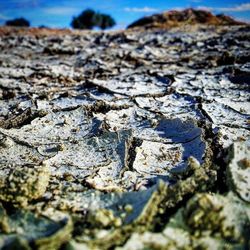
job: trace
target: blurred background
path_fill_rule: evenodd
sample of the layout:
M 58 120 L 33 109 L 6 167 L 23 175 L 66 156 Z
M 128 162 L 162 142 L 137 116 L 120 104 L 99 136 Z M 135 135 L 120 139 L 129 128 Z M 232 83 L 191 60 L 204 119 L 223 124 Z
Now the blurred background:
M 73 21 L 75 16 L 75 26 L 77 29 L 78 21 L 76 18 L 85 11 L 92 11 L 92 13 L 84 13 L 83 18 L 89 15 L 94 15 L 97 25 L 91 25 L 90 23 L 89 29 L 114 29 L 112 30 L 124 29 L 130 24 L 141 17 L 174 9 L 179 10 L 187 8 L 193 8 L 207 10 L 215 14 L 223 13 L 233 17 L 240 21 L 249 22 L 250 20 L 250 1 L 232 0 L 223 1 L 207 0 L 181 0 L 177 1 L 157 0 L 152 1 L 150 0 L 70 0 L 0 0 L 0 25 L 4 25 L 9 21 L 17 20 L 25 25 L 22 26 L 42 27 L 55 28 L 67 28 L 74 27 Z

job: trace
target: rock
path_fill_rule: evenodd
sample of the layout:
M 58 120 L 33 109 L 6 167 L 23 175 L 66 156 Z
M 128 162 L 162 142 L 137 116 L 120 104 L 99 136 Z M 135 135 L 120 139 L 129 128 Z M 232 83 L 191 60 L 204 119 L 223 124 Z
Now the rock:
M 10 135 L 21 141 L 25 141 L 31 145 L 36 146 L 53 143 L 57 144 L 66 140 L 76 140 L 84 137 L 88 135 L 92 129 L 94 134 L 98 128 L 98 122 L 100 126 L 100 122 L 96 120 L 92 120 L 88 118 L 88 114 L 84 108 L 81 107 L 69 112 L 70 111 L 59 112 L 55 113 L 53 112 L 41 118 L 34 119 L 30 124 L 24 126 L 20 129 L 0 130 L 2 133 Z
M 15 248 L 22 249 L 33 249 L 33 248 L 42 250 L 43 249 L 58 249 L 63 243 L 68 241 L 70 237 L 72 230 L 72 222 L 70 218 L 60 213 L 56 213 L 50 218 L 43 216 L 34 214 L 34 213 L 22 210 L 19 210 L 14 213 L 8 216 L 8 222 L 9 230 L 8 234 L 4 234 L 0 233 L 0 247 L 4 249 L 11 249 Z
M 50 174 L 48 169 L 45 165 L 35 166 L 19 166 L 15 164 L 11 165 L 11 164 L 4 165 L 6 166 L 1 165 L 0 170 L 0 200 L 15 203 L 20 203 L 23 207 L 29 201 L 42 197 L 45 192 L 48 185 Z
M 100 247 L 107 250 L 110 246 L 114 245 L 114 241 L 117 243 L 123 243 L 127 236 L 131 231 L 144 230 L 150 227 L 153 220 L 154 216 L 158 211 L 159 205 L 164 197 L 166 189 L 165 185 L 161 182 L 149 189 L 144 191 L 123 193 L 124 194 L 100 195 L 97 194 L 91 197 L 92 202 L 87 205 L 90 212 L 88 219 L 90 225 L 89 229 L 85 230 L 82 236 L 77 237 L 77 242 L 86 243 L 91 248 Z M 127 208 L 131 206 L 131 210 Z
M 187 225 L 194 230 L 194 234 L 198 235 L 202 235 L 202 231 L 207 232 L 209 236 L 213 236 L 217 233 L 219 237 L 226 239 L 232 239 L 232 240 L 244 243 L 242 236 L 245 229 L 245 225 L 248 223 L 249 219 L 248 217 L 249 209 L 243 205 L 245 203 L 240 203 L 239 200 L 230 194 L 226 197 L 204 194 L 206 195 L 199 195 L 189 202 L 185 211 L 184 214 Z
M 244 22 L 237 21 L 230 17 L 222 14 L 214 16 L 213 14 L 207 11 L 203 10 L 196 10 L 191 8 L 179 11 L 171 11 L 165 12 L 161 14 L 157 14 L 150 16 L 144 17 L 136 21 L 128 26 L 128 28 L 144 27 L 145 28 L 170 28 L 187 24 L 195 24 L 218 25 L 240 25 Z
M 130 75 L 132 74 L 123 74 L 118 77 L 114 77 L 111 81 L 105 81 L 97 79 L 95 79 L 91 82 L 94 84 L 115 93 L 131 96 L 138 96 L 153 95 L 151 96 L 164 95 L 165 92 L 166 93 L 170 84 L 170 79 L 166 78 L 158 77 L 152 77 L 136 74 Z
M 186 21 L 224 24 L 232 22 L 224 16 L 216 17 L 206 12 L 188 10 L 181 12 L 171 12 L 171 17 L 177 26 L 168 30 L 163 29 L 99 32 L 38 29 L 18 29 L 0 26 L 0 203 L 0 248 L 37 249 L 123 249 L 138 249 L 222 248 L 227 245 L 232 248 L 247 248 L 249 217 L 248 181 L 249 109 L 249 75 L 250 69 L 248 61 L 249 47 L 249 27 L 245 25 L 185 25 Z
M 197 194 L 190 200 L 184 209 L 180 209 L 169 222 L 161 233 L 150 232 L 140 233 L 133 233 L 130 238 L 123 247 L 116 247 L 120 250 L 124 249 L 136 249 L 136 250 L 148 248 L 153 249 L 177 249 L 184 248 L 207 248 L 211 247 L 220 248 L 228 247 L 233 248 L 242 248 L 247 247 L 247 242 L 241 236 L 248 232 L 246 228 L 249 221 L 249 208 L 245 207 L 243 203 L 238 198 L 231 194 L 225 197 L 219 195 L 203 194 Z
M 244 200 L 248 202 L 250 202 L 250 170 L 249 145 L 245 143 L 241 142 L 236 142 L 231 146 L 230 151 L 228 158 L 229 158 L 228 173 L 230 182 L 233 187 L 234 191 Z

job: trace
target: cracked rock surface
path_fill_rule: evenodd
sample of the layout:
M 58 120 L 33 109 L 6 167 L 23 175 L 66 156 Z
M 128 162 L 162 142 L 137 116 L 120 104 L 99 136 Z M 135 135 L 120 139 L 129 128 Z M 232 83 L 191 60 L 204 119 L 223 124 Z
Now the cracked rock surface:
M 249 61 L 250 41 L 250 30 L 248 26 L 220 27 L 201 26 L 190 33 L 177 28 L 168 31 L 164 30 L 100 32 L 81 32 L 67 31 L 32 33 L 32 30 L 20 29 L 18 33 L 12 32 L 2 33 L 0 40 L 0 249 L 114 249 L 208 249 L 215 246 L 219 249 L 245 249 L 249 247 L 250 222 L 249 125 L 250 118 L 249 97 L 250 66 Z

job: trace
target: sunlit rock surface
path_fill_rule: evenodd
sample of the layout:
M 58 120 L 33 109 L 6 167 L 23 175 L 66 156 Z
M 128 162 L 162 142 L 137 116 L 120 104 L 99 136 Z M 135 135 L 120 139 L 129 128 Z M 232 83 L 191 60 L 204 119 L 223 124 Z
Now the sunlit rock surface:
M 250 76 L 249 49 L 250 31 L 248 26 L 223 27 L 201 26 L 190 33 L 177 28 L 172 30 L 99 32 L 89 32 L 21 29 L 17 31 L 1 28 L 0 47 L 0 249 L 185 249 L 189 247 L 203 249 L 219 248 L 245 249 L 249 247 L 250 220 L 249 129 L 250 116 L 249 99 L 249 84 Z

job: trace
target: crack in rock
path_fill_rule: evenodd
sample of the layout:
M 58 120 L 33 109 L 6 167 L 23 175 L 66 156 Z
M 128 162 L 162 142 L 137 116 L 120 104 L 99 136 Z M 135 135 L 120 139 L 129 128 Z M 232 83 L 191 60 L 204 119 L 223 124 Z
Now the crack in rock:
M 227 246 L 247 250 L 249 230 L 249 113 L 249 26 L 199 26 L 188 29 L 176 27 L 168 31 L 159 29 L 135 31 L 89 32 L 40 29 L 16 29 L 8 27 L 0 27 L 0 228 L 0 249 L 139 249 L 222 248 Z M 227 186 L 224 194 L 218 186 L 220 182 Z

